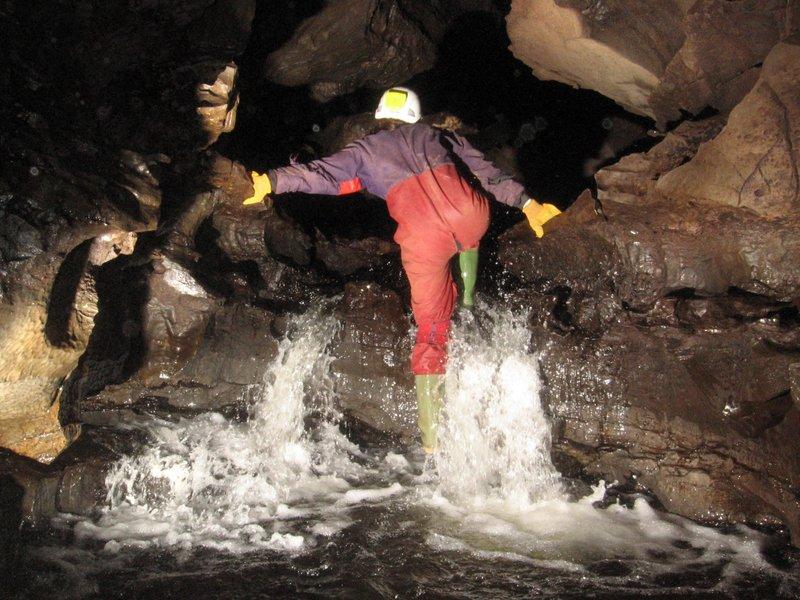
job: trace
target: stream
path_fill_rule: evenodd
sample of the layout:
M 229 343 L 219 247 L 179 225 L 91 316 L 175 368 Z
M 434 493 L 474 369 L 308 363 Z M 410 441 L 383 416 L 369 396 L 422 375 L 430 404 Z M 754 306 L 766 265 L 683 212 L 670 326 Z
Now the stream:
M 690 597 L 695 598 L 800 597 L 800 564 L 777 545 L 774 537 L 742 526 L 716 530 L 654 509 L 646 497 L 635 497 L 624 504 L 603 502 L 606 487 L 602 481 L 581 498 L 550 462 L 550 424 L 539 399 L 540 379 L 536 352 L 529 348 L 529 334 L 519 316 L 496 309 L 488 337 L 465 325 L 455 328 L 446 382 L 446 414 L 436 466 L 426 465 L 417 448 L 359 447 L 344 435 L 326 376 L 330 359 L 325 350 L 337 328 L 333 319 L 313 311 L 297 319 L 266 374 L 247 421 L 233 422 L 213 413 L 171 422 L 154 418 L 143 424 L 152 443 L 114 465 L 107 479 L 108 496 L 105 508 L 91 521 L 64 515 L 53 522 L 53 531 L 28 547 L 26 587 L 11 597 L 50 597 L 56 588 L 61 598 L 418 598 L 640 598 Z

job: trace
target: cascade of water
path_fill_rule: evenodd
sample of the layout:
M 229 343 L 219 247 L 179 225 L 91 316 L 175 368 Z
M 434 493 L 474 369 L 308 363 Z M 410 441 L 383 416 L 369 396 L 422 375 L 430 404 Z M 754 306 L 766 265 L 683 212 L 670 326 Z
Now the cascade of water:
M 519 505 L 529 504 L 558 497 L 561 493 L 559 476 L 550 459 L 550 425 L 540 403 L 540 381 L 537 357 L 528 351 L 530 333 L 525 326 L 523 318 L 508 311 L 491 311 L 493 326 L 489 338 L 467 327 L 456 328 L 452 339 L 446 383 L 445 417 L 441 433 L 441 452 L 437 459 L 441 492 L 460 503 L 479 504 L 488 501 L 499 501 Z
M 325 374 L 330 359 L 325 350 L 335 330 L 336 322 L 313 311 L 296 321 L 297 335 L 281 341 L 277 357 L 265 374 L 258 400 L 252 407 L 250 420 L 242 423 L 230 422 L 216 412 L 176 422 L 155 421 L 148 429 L 154 441 L 140 453 L 118 461 L 107 476 L 108 508 L 97 524 L 83 522 L 75 533 L 106 539 L 150 538 L 165 544 L 215 540 L 245 540 L 250 543 L 295 544 L 303 542 L 291 537 L 270 535 L 262 527 L 264 522 L 290 510 L 286 505 L 299 487 L 313 496 L 348 487 L 342 480 L 326 473 L 358 469 L 349 459 L 346 442 L 335 427 L 321 428 L 325 443 L 312 443 L 304 432 L 304 386 L 315 372 Z

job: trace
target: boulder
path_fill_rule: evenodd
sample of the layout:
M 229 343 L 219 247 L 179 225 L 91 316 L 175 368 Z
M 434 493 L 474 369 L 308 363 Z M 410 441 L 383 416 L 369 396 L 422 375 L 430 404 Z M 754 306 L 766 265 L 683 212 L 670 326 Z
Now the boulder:
M 416 436 L 416 399 L 413 389 L 413 375 L 410 369 L 412 338 L 408 316 L 398 295 L 375 284 L 348 284 L 336 308 L 336 314 L 343 325 L 329 349 L 333 358 L 330 368 L 333 379 L 335 397 L 346 414 L 369 427 L 388 434 L 410 437 Z
M 73 444 L 51 463 L 46 465 L 4 449 L 0 449 L 0 477 L 9 478 L 23 493 L 16 510 L 17 528 L 23 520 L 34 526 L 46 526 L 53 517 L 63 513 L 89 517 L 105 504 L 107 494 L 105 478 L 115 461 L 130 453 L 145 441 L 143 434 L 132 431 L 124 431 L 107 428 L 85 427 L 80 439 Z
M 633 204 L 639 204 L 655 197 L 655 186 L 660 177 L 678 167 L 694 157 L 701 143 L 711 140 L 720 132 L 726 122 L 723 117 L 718 116 L 698 121 L 686 121 L 665 135 L 664 139 L 647 152 L 630 154 L 623 157 L 615 163 L 601 169 L 594 174 L 597 187 L 597 197 L 601 202 L 607 199 Z
M 633 4 L 616 0 L 514 0 L 506 22 L 514 56 L 530 66 L 537 77 L 595 90 L 612 99 L 631 112 L 650 117 L 662 124 L 680 118 L 682 110 L 695 114 L 707 106 L 726 111 L 735 106 L 756 81 L 760 65 L 771 48 L 800 28 L 800 4 L 778 0 L 759 2 L 729 2 L 725 0 L 647 0 Z
M 118 425 L 131 411 L 164 414 L 195 414 L 200 411 L 218 411 L 233 416 L 244 414 L 257 394 L 269 365 L 277 354 L 277 338 L 273 324 L 274 316 L 265 310 L 240 303 L 222 304 L 205 296 L 198 296 L 188 290 L 182 298 L 178 298 L 166 313 L 156 307 L 153 315 L 145 319 L 146 326 L 142 333 L 145 347 L 153 349 L 144 353 L 144 361 L 137 371 L 123 381 L 104 385 L 102 390 L 77 402 L 71 418 L 77 421 L 99 425 Z M 89 370 L 91 365 L 87 356 L 84 369 Z M 169 332 L 168 336 L 161 329 L 165 327 Z
M 596 212 L 594 199 L 586 191 L 566 213 L 550 222 L 549 231 L 539 243 L 533 243 L 533 235 L 524 223 L 504 234 L 499 254 L 504 266 L 524 283 L 548 287 L 563 286 L 584 294 L 603 289 L 612 289 L 621 302 L 636 310 L 650 309 L 659 298 L 678 293 L 691 293 L 703 296 L 723 294 L 733 287 L 778 302 L 790 301 L 800 296 L 800 240 L 795 232 L 800 222 L 800 213 L 788 214 L 781 221 L 759 218 L 748 209 L 728 207 L 720 208 L 688 201 L 678 202 L 662 200 L 635 206 L 607 200 L 602 205 L 602 215 Z
M 266 61 L 265 72 L 268 79 L 284 86 L 309 86 L 315 99 L 325 101 L 364 87 L 382 89 L 399 83 L 433 66 L 437 56 L 437 47 L 448 27 L 461 15 L 469 11 L 492 11 L 491 1 L 483 0 L 405 0 L 389 3 L 372 0 L 328 0 L 318 13 L 307 18 L 284 45 L 269 55 Z
M 770 347 L 766 339 L 777 324 L 750 323 L 719 331 L 691 331 L 678 327 L 640 327 L 624 320 L 606 329 L 596 340 L 580 336 L 552 337 L 541 357 L 542 372 L 547 384 L 544 397 L 554 418 L 554 449 L 578 461 L 593 476 L 645 488 L 654 494 L 667 510 L 704 522 L 746 522 L 764 525 L 788 525 L 795 543 L 800 539 L 800 505 L 793 491 L 800 481 L 799 444 L 792 432 L 800 421 L 800 412 L 788 398 L 788 367 L 793 358 Z
M 726 125 L 720 134 L 701 146 L 692 161 L 662 176 L 655 187 L 659 193 L 670 198 L 687 198 L 705 204 L 745 207 L 763 217 L 780 218 L 800 211 L 800 36 L 795 36 L 775 46 L 766 58 L 756 85 L 730 114 Z

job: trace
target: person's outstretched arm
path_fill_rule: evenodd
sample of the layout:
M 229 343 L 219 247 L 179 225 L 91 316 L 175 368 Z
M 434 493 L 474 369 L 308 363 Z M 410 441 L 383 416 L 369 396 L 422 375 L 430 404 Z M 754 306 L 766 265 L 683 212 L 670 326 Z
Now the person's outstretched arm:
M 281 168 L 268 170 L 266 174 L 251 173 L 256 191 L 254 196 L 246 200 L 245 205 L 260 202 L 268 193 L 279 194 L 290 192 L 298 192 L 323 195 L 341 195 L 353 193 L 361 190 L 363 186 L 358 176 L 363 150 L 359 144 L 355 143 L 347 146 L 339 152 L 327 157 L 302 164 L 294 164 Z
M 485 158 L 481 152 L 472 146 L 466 138 L 453 132 L 447 134 L 452 143 L 453 150 L 476 177 L 484 188 L 500 202 L 519 209 L 525 213 L 530 225 L 537 237 L 542 237 L 544 233 L 542 226 L 553 217 L 561 213 L 553 204 L 541 204 L 529 196 L 522 185 Z

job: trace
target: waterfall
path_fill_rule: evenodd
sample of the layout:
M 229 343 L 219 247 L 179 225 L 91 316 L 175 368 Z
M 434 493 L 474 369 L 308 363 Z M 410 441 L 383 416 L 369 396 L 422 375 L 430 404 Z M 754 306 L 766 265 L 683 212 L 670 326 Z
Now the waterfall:
M 350 487 L 339 475 L 360 469 L 348 459 L 351 446 L 335 427 L 321 427 L 322 441 L 312 441 L 304 430 L 306 384 L 315 374 L 326 373 L 330 359 L 325 350 L 335 330 L 335 320 L 313 311 L 296 320 L 296 335 L 290 335 L 280 343 L 277 356 L 265 374 L 247 422 L 231 422 L 215 412 L 176 422 L 156 420 L 147 426 L 151 441 L 141 452 L 116 462 L 106 478 L 108 506 L 97 523 L 81 522 L 75 534 L 109 540 L 147 540 L 166 545 L 198 543 L 234 547 L 238 544 L 296 547 L 302 544 L 302 537 L 265 529 L 265 522 L 298 515 L 289 505 L 297 494 L 311 498 Z
M 493 324 L 488 335 L 470 326 L 455 328 L 450 353 L 446 382 L 445 417 L 440 435 L 441 452 L 437 459 L 441 493 L 460 503 L 499 501 L 519 505 L 530 504 L 558 497 L 561 493 L 559 476 L 550 459 L 550 425 L 540 402 L 541 386 L 537 356 L 529 351 L 530 334 L 522 318 L 509 311 L 492 311 L 490 317 Z

